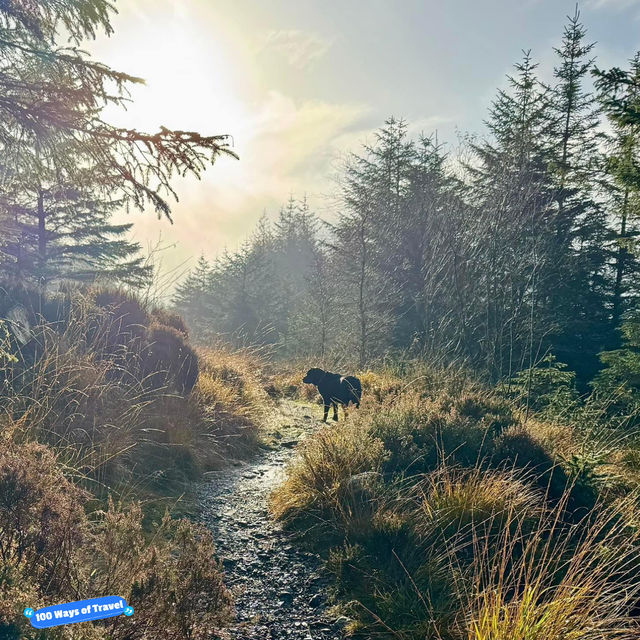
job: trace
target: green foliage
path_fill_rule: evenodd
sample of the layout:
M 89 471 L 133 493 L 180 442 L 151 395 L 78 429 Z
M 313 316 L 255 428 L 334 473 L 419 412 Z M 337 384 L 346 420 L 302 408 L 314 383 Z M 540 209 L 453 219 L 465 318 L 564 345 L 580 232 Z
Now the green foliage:
M 61 280 L 90 281 L 101 278 L 140 286 L 149 280 L 150 268 L 139 256 L 140 246 L 125 239 L 130 225 L 115 225 L 109 220 L 115 208 L 152 205 L 160 215 L 171 216 L 167 197 L 176 196 L 170 184 L 173 175 L 199 174 L 221 154 L 236 156 L 227 145 L 226 136 L 205 136 L 192 132 L 163 129 L 153 134 L 113 126 L 102 117 L 105 106 L 125 107 L 130 87 L 144 81 L 95 61 L 79 47 L 84 39 L 95 37 L 98 32 L 112 33 L 110 20 L 116 8 L 105 0 L 47 0 L 27 3 L 10 0 L 0 5 L 0 57 L 2 61 L 0 124 L 3 186 L 0 207 L 0 276 L 20 284 L 36 284 L 44 290 L 48 283 Z M 60 46 L 64 33 L 74 46 Z
M 624 127 L 640 125 L 640 105 L 638 99 L 640 86 L 638 80 L 638 63 L 640 59 L 637 55 L 633 58 L 631 71 L 625 71 L 616 67 L 606 71 L 595 69 L 596 85 L 602 95 L 603 105 L 615 122 Z
M 639 407 L 640 397 L 640 325 L 635 319 L 631 319 L 622 325 L 622 333 L 625 341 L 622 348 L 601 353 L 600 357 L 604 367 L 593 381 L 592 386 L 598 397 L 608 400 L 608 406 L 607 410 L 609 414 L 617 412 L 626 415 L 634 415 Z
M 576 373 L 567 369 L 567 365 L 557 361 L 554 355 L 550 354 L 542 359 L 539 364 L 534 367 L 522 370 L 507 383 L 506 392 L 525 406 L 534 409 L 551 417 L 568 412 L 575 406 L 578 400 L 578 393 L 576 389 Z
M 114 224 L 110 222 L 111 215 L 122 205 L 121 201 L 103 199 L 96 191 L 95 177 L 98 170 L 92 170 L 75 177 L 75 185 L 60 184 L 59 174 L 41 166 L 37 176 L 24 176 L 10 183 L 10 193 L 5 192 L 6 222 L 3 226 L 7 235 L 3 240 L 0 267 L 4 277 L 31 287 L 36 286 L 46 287 L 59 282 L 91 282 L 102 280 L 112 285 L 118 283 L 139 287 L 148 283 L 151 275 L 151 267 L 140 254 L 141 246 L 126 239 L 133 224 Z

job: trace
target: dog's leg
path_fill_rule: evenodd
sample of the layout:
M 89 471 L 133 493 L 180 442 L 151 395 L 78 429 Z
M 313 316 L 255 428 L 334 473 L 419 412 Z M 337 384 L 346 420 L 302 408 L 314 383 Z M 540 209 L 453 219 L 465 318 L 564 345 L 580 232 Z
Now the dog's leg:
M 329 409 L 329 405 L 328 403 L 324 403 L 324 411 L 323 422 L 327 422 L 328 415 Z
M 338 421 L 338 407 L 336 402 L 333 402 L 333 419 L 334 421 Z

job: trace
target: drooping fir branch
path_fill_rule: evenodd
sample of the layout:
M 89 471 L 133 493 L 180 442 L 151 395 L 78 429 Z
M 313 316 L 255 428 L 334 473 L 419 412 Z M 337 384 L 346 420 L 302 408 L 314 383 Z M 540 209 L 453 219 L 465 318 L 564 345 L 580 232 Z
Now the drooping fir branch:
M 116 127 L 102 119 L 101 111 L 109 104 L 124 105 L 129 99 L 129 87 L 144 81 L 89 59 L 88 55 L 77 47 L 59 47 L 55 43 L 63 29 L 77 46 L 86 37 L 94 37 L 99 29 L 111 34 L 109 19 L 115 7 L 104 0 L 0 0 L 0 139 L 5 166 L 19 166 L 34 147 L 69 174 L 72 163 L 58 152 L 61 142 L 72 142 L 90 162 L 111 172 L 110 184 L 105 185 L 111 192 L 118 191 L 127 202 L 140 209 L 150 202 L 160 215 L 171 216 L 167 198 L 177 198 L 169 182 L 174 175 L 198 175 L 221 154 L 235 156 L 225 135 L 205 135 L 162 127 L 155 134 Z
M 600 93 L 600 97 L 604 108 L 610 117 L 623 126 L 640 125 L 640 51 L 631 61 L 631 69 L 627 71 L 614 67 L 608 70 L 594 69 L 592 74 L 596 77 L 595 84 Z

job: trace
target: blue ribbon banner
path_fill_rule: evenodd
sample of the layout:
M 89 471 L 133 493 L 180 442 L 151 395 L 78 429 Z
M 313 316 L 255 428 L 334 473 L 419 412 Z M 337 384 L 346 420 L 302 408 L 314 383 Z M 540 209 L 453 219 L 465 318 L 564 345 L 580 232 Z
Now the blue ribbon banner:
M 42 629 L 67 624 L 90 621 L 112 617 L 124 614 L 128 616 L 133 615 L 133 607 L 128 606 L 124 598 L 117 596 L 108 596 L 55 605 L 43 608 L 36 611 L 30 608 L 25 609 L 24 616 L 30 618 L 32 627 Z

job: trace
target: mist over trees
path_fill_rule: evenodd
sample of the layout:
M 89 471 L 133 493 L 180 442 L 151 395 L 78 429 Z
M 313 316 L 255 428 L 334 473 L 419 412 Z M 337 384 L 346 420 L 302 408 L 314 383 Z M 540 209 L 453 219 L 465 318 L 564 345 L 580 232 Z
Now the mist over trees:
M 596 52 L 577 13 L 568 20 L 556 49 L 551 82 L 544 82 L 531 52 L 525 52 L 486 113 L 486 137 L 468 137 L 455 154 L 432 133 L 413 137 L 406 121 L 390 117 L 366 145 L 346 158 L 341 174 L 337 215 L 329 222 L 318 219 L 305 200 L 289 199 L 274 221 L 265 216 L 240 248 L 209 260 L 204 257 L 177 289 L 173 301 L 201 340 L 221 334 L 237 344 L 269 345 L 282 355 L 348 360 L 361 365 L 396 351 L 460 358 L 493 380 L 508 378 L 552 355 L 577 373 L 581 385 L 595 378 L 604 363 L 631 354 L 635 344 L 640 268 L 638 257 L 639 206 L 640 53 L 623 69 L 597 69 Z M 147 283 L 152 273 L 137 244 L 127 239 L 130 225 L 112 223 L 115 209 L 153 207 L 159 215 L 170 216 L 171 176 L 200 173 L 211 160 L 229 151 L 224 137 L 163 129 L 154 134 L 112 126 L 102 115 L 106 105 L 125 105 L 129 87 L 142 81 L 93 60 L 78 47 L 100 30 L 110 33 L 110 3 L 100 0 L 9 2 L 0 4 L 0 228 L 0 278 L 4 290 L 23 287 L 44 294 L 62 283 L 104 282 L 138 287 Z
M 346 359 L 361 365 L 398 349 L 421 355 L 444 353 L 461 358 L 493 379 L 506 378 L 539 362 L 550 353 L 577 373 L 581 383 L 592 379 L 601 366 L 600 354 L 620 347 L 621 326 L 634 320 L 639 288 L 637 250 L 639 190 L 640 62 L 637 54 L 626 70 L 599 71 L 595 65 L 594 49 L 576 12 L 568 21 L 556 53 L 552 84 L 541 81 L 533 56 L 527 51 L 494 99 L 486 119 L 487 137 L 467 141 L 462 152 L 453 157 L 434 135 L 411 137 L 406 122 L 392 117 L 376 132 L 373 141 L 348 157 L 341 173 L 339 214 L 331 224 L 316 218 L 305 201 L 289 200 L 273 223 L 265 218 L 237 252 L 226 252 L 209 262 L 203 258 L 177 289 L 174 301 L 201 338 L 218 332 L 241 344 L 270 344 L 285 356 L 310 355 Z

